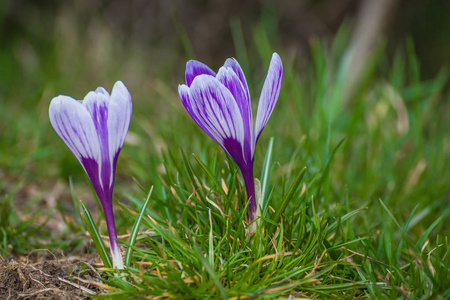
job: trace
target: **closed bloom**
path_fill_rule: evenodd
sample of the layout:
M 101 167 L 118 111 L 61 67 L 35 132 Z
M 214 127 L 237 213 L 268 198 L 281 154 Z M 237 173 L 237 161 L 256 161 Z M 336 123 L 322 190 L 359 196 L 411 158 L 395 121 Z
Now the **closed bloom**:
M 123 262 L 117 238 L 112 205 L 112 197 L 116 165 L 119 153 L 123 145 L 129 126 L 132 113 L 132 101 L 130 93 L 122 82 L 118 81 L 114 85 L 111 95 L 102 87 L 88 93 L 82 102 L 68 96 L 61 95 L 52 99 L 49 109 L 49 115 L 52 126 L 82 165 L 87 174 L 102 205 L 105 215 L 111 246 L 111 250 L 114 266 L 123 269 Z
M 250 222 L 254 220 L 257 207 L 255 196 L 255 189 L 253 175 L 253 167 L 255 146 L 277 102 L 281 86 L 283 74 L 283 68 L 281 59 L 278 54 L 273 53 L 267 76 L 264 83 L 260 97 L 255 125 L 253 128 L 253 122 L 250 95 L 246 79 L 242 69 L 235 59 L 227 59 L 224 65 L 219 70 L 217 74 L 207 66 L 197 61 L 191 60 L 186 64 L 186 85 L 179 85 L 179 94 L 182 102 L 189 114 L 200 127 L 231 156 L 241 170 L 249 200 Z

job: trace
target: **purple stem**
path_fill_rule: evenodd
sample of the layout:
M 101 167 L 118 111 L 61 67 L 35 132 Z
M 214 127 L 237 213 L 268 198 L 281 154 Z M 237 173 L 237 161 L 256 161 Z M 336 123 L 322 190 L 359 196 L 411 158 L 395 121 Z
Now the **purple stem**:
M 104 207 L 105 218 L 106 220 L 110 241 L 112 252 L 114 252 L 118 250 L 120 250 L 119 245 L 117 239 L 117 235 L 116 230 L 114 217 L 112 208 L 111 204 L 111 207 Z M 108 202 L 107 206 L 110 206 Z M 111 203 L 112 204 L 112 200 Z
M 241 170 L 246 188 L 247 196 L 250 202 L 249 205 L 249 221 L 252 222 L 254 221 L 257 208 L 257 206 L 255 196 L 255 190 L 253 172 L 253 162 L 249 164 L 244 166 Z
M 113 267 L 115 268 L 122 269 L 124 268 L 123 263 L 123 261 L 119 245 L 117 238 L 117 236 L 114 217 L 112 207 L 112 201 L 111 201 L 104 206 L 105 217 L 107 225 L 110 242 L 111 247 L 111 251 L 113 263 Z
M 116 268 L 123 269 L 123 263 L 121 254 L 119 244 L 117 240 L 117 235 L 114 217 L 113 208 L 112 193 L 112 189 L 103 190 L 97 185 L 96 192 L 102 205 L 103 210 L 105 218 L 107 224 L 108 232 L 110 243 L 113 262 L 113 267 L 118 267 Z

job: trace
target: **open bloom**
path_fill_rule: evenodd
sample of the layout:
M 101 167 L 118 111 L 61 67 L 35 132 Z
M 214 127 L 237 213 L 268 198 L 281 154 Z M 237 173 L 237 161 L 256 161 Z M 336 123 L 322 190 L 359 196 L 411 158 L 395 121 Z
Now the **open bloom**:
M 112 205 L 112 197 L 116 165 L 119 153 L 123 145 L 129 126 L 132 113 L 132 101 L 130 93 L 122 82 L 118 81 L 114 85 L 111 95 L 102 87 L 88 93 L 82 102 L 68 96 L 61 95 L 52 99 L 49 109 L 49 115 L 52 126 L 82 165 L 88 176 L 103 207 L 111 244 L 111 250 L 114 266 L 120 269 L 123 268 L 123 262 L 117 238 Z
M 247 82 L 242 69 L 235 59 L 227 59 L 224 66 L 220 68 L 217 74 L 204 64 L 193 60 L 189 61 L 186 66 L 186 85 L 179 85 L 179 94 L 182 102 L 189 114 L 200 127 L 229 154 L 239 167 L 243 176 L 249 200 L 250 221 L 254 220 L 257 207 L 255 196 L 255 189 L 253 175 L 253 167 L 255 146 L 261 133 L 265 126 L 276 104 L 280 91 L 283 74 L 283 68 L 281 59 L 278 54 L 274 53 L 271 60 L 269 70 L 262 89 L 259 102 L 254 130 L 250 96 Z

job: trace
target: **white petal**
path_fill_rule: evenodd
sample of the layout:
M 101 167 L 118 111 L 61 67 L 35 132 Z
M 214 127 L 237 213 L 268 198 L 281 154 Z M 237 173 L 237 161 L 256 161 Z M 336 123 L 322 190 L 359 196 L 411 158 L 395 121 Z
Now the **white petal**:
M 280 91 L 283 75 L 283 68 L 281 59 L 277 53 L 274 53 L 272 57 L 268 72 L 262 90 L 260 97 L 255 125 L 254 138 L 254 145 L 255 145 L 271 114 L 277 102 Z
M 229 68 L 231 68 L 233 71 L 237 76 L 241 82 L 246 92 L 249 103 L 250 101 L 250 97 L 249 90 L 245 76 L 243 71 L 237 60 L 233 58 L 228 58 L 230 59 L 227 59 L 224 65 L 224 67 Z
M 190 88 L 190 108 L 188 111 L 200 127 L 218 143 L 225 148 L 224 140 L 228 138 L 232 138 L 239 142 L 244 148 L 244 141 L 245 135 L 242 115 L 236 102 L 231 92 L 214 77 L 206 75 L 199 75 L 194 80 Z
M 107 123 L 108 133 L 109 149 L 110 161 L 113 163 L 124 143 L 128 130 L 132 113 L 132 97 L 122 81 L 117 81 L 113 87 L 108 109 L 108 119 Z
M 84 105 L 75 99 L 70 97 L 61 95 L 52 99 L 49 109 L 49 115 L 51 123 L 58 135 L 60 136 L 80 162 L 82 158 L 91 158 L 97 160 L 100 158 L 100 146 L 98 136 L 91 115 L 86 109 Z
M 110 95 L 105 88 L 101 87 L 98 87 L 95 91 L 95 93 L 99 93 L 103 94 L 109 98 L 110 96 Z
M 205 133 L 207 133 L 215 142 L 220 144 L 219 142 L 215 137 L 210 131 L 208 127 L 203 126 L 204 121 L 203 121 L 201 116 L 198 116 L 198 112 L 193 108 L 197 106 L 197 105 L 194 101 L 191 94 L 190 89 L 187 85 L 183 84 L 178 86 L 178 90 L 182 103 L 189 114 L 193 119 Z

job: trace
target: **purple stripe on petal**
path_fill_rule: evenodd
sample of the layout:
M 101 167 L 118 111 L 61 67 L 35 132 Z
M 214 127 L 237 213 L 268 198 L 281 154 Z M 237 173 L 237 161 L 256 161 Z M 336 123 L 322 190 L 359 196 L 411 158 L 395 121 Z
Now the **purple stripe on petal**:
M 57 133 L 67 145 L 71 151 L 80 162 L 82 158 L 100 159 L 100 145 L 98 137 L 91 115 L 79 101 L 67 96 L 59 96 L 52 99 L 49 109 L 49 115 L 51 123 Z
M 207 134 L 217 143 L 222 146 L 223 143 L 222 138 L 215 127 L 213 127 L 210 121 L 202 116 L 202 112 L 198 108 L 198 106 L 204 106 L 204 104 L 199 103 L 193 99 L 190 88 L 185 85 L 179 85 L 179 94 L 183 104 L 193 120 L 197 123 L 202 130 Z
M 191 89 L 191 95 L 194 100 L 194 104 L 193 108 L 196 109 L 197 115 L 203 119 L 204 124 L 206 124 L 213 130 L 210 130 L 223 145 L 223 139 L 229 137 L 237 138 L 238 131 L 235 125 L 236 121 L 240 121 L 240 113 L 237 105 L 233 97 L 229 91 L 214 78 L 206 76 L 200 76 L 195 79 L 195 84 Z M 243 141 L 243 137 L 239 140 Z
M 242 82 L 231 68 L 221 67 L 216 77 L 218 81 L 222 83 L 232 94 L 238 106 L 243 120 L 244 130 L 244 138 L 245 144 L 244 151 L 245 153 L 244 158 L 252 157 L 253 149 L 252 151 L 253 139 L 253 125 L 251 105 L 250 101 L 248 90 L 242 83 Z
M 87 174 L 102 205 L 103 206 L 107 205 L 111 201 L 107 201 L 112 197 L 112 188 L 108 187 L 104 188 L 102 182 L 102 178 L 98 176 L 103 172 L 101 172 L 99 163 L 95 160 L 90 158 L 82 158 L 81 163 Z
M 101 92 L 89 92 L 83 100 L 83 106 L 90 112 L 100 143 L 101 158 L 97 161 L 99 164 L 99 172 L 98 176 L 103 189 L 111 188 L 112 184 L 112 169 L 109 150 L 108 131 L 107 125 L 109 112 L 108 108 L 110 100 L 108 96 Z
M 99 136 L 101 145 L 107 145 L 108 143 L 107 127 L 108 113 L 109 97 L 101 92 L 92 92 L 92 91 L 87 94 L 82 102 L 83 105 L 91 115 L 96 131 Z M 103 148 L 102 151 L 106 151 Z
M 108 133 L 109 159 L 112 169 L 111 177 L 115 174 L 115 168 L 118 156 L 126 137 L 128 131 L 132 113 L 132 99 L 130 93 L 122 82 L 118 80 L 115 84 L 112 90 L 110 101 L 109 100 L 107 125 Z M 114 178 L 111 178 L 110 183 L 114 182 Z
M 254 139 L 254 145 L 256 145 L 257 141 L 269 118 L 277 102 L 281 87 L 282 80 L 283 76 L 283 68 L 281 59 L 277 53 L 274 53 L 270 64 L 267 76 L 264 83 L 259 102 L 255 126 Z
M 225 138 L 223 142 L 224 146 L 223 147 L 233 159 L 236 164 L 242 169 L 246 166 L 251 163 L 252 159 L 248 157 L 244 157 L 244 153 L 242 149 L 242 145 L 240 142 L 233 138 Z
M 238 62 L 233 58 L 228 58 L 230 59 L 227 59 L 224 65 L 224 67 L 229 68 L 231 68 L 237 76 L 241 82 L 247 94 L 248 101 L 250 102 L 250 98 L 249 89 L 247 83 L 246 78 L 242 69 Z
M 190 106 L 187 110 L 200 127 L 218 143 L 234 158 L 235 154 L 232 155 L 229 150 L 235 153 L 235 149 L 228 149 L 225 140 L 231 138 L 237 141 L 240 146 L 241 156 L 244 157 L 244 144 L 245 140 L 243 120 L 238 106 L 233 96 L 229 90 L 214 77 L 206 75 L 200 75 L 195 78 L 190 89 Z
M 215 77 L 216 73 L 209 68 L 209 67 L 202 63 L 194 60 L 191 60 L 187 62 L 186 67 L 186 83 L 188 87 L 190 87 L 195 77 L 196 77 L 203 74 L 210 75 Z
M 196 104 L 194 103 L 192 98 L 191 95 L 189 87 L 183 84 L 184 85 L 179 85 L 178 91 L 182 102 L 187 111 L 193 120 L 199 125 L 201 129 L 217 143 L 220 144 L 219 142 L 209 130 L 209 129 L 203 126 L 202 124 L 203 124 L 202 120 L 198 118 L 197 113 L 198 112 L 194 112 L 193 108 Z

